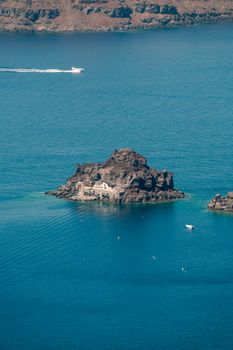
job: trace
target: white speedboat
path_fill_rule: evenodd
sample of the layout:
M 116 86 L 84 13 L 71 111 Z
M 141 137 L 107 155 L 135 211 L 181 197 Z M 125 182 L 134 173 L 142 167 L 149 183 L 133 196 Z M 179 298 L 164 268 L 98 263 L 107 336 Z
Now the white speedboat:
M 194 226 L 190 224 L 186 224 L 185 227 L 189 230 L 193 230 L 195 227 Z
M 72 73 L 77 74 L 81 74 L 84 70 L 84 68 L 72 67 L 71 69 Z

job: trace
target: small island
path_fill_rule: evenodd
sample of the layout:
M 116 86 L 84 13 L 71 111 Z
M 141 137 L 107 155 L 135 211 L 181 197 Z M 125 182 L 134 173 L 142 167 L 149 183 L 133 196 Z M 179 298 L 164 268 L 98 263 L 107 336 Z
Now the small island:
M 59 187 L 54 191 L 49 191 L 45 194 L 53 195 L 60 198 L 68 199 L 74 201 L 98 201 L 120 203 L 157 202 L 169 201 L 185 197 L 184 193 L 174 188 L 173 174 L 165 170 L 161 171 L 156 169 L 150 168 L 147 164 L 147 159 L 133 150 L 128 148 L 123 148 L 114 151 L 110 158 L 106 161 L 102 163 L 89 163 L 81 165 L 77 165 L 76 173 L 67 180 L 66 184 Z
M 233 192 L 229 192 L 226 196 L 223 196 L 219 194 L 215 195 L 215 196 L 210 202 L 208 205 L 208 209 L 212 210 L 219 211 L 233 212 Z

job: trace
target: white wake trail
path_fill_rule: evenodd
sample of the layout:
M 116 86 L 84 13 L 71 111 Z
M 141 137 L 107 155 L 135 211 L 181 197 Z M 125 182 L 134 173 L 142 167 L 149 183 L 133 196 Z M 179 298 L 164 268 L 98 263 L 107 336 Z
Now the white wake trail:
M 4 72 L 21 73 L 67 73 L 78 74 L 82 73 L 84 69 L 83 68 L 79 68 L 73 67 L 73 68 L 68 70 L 62 69 L 41 69 L 23 68 L 0 68 L 0 72 Z

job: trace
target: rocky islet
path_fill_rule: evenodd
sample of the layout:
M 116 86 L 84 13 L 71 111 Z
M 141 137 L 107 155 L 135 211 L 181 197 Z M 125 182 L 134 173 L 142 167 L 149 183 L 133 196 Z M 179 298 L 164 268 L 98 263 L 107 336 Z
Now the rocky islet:
M 208 209 L 216 211 L 220 211 L 233 212 L 233 192 L 230 192 L 224 196 L 220 194 L 215 195 L 209 203 L 208 205 Z
M 162 171 L 149 167 L 147 163 L 147 159 L 129 148 L 124 148 L 114 151 L 110 158 L 105 163 L 89 163 L 77 166 L 76 173 L 67 180 L 67 182 L 56 190 L 47 192 L 50 195 L 75 201 L 96 200 L 106 202 L 120 203 L 161 202 L 184 198 L 184 193 L 174 188 L 173 174 L 166 170 Z

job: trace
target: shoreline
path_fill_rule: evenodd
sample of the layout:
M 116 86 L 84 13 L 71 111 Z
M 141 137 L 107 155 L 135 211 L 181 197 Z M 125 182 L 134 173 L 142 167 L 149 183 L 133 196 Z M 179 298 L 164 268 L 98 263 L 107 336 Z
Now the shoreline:
M 0 35 L 15 34 L 32 34 L 34 35 L 63 34 L 67 35 L 72 34 L 92 34 L 96 33 L 97 34 L 116 33 L 120 34 L 120 33 L 124 34 L 129 33 L 137 33 L 150 32 L 160 30 L 174 30 L 186 28 L 194 28 L 203 26 L 216 25 L 233 24 L 233 16 L 232 18 L 217 21 L 213 21 L 205 22 L 207 21 L 192 23 L 194 24 L 179 24 L 171 26 L 146 26 L 142 27 L 140 26 L 136 27 L 122 28 L 123 27 L 110 28 L 82 29 L 58 30 L 42 29 L 44 30 L 30 29 L 18 29 L 16 30 L 0 29 Z
M 8 29 L 0 29 L 0 34 L 33 34 L 37 35 L 50 34 L 83 34 L 104 33 L 102 34 L 109 33 L 129 33 L 148 32 L 160 30 L 172 30 L 184 28 L 190 28 L 208 25 L 218 25 L 229 24 L 233 23 L 233 18 L 228 18 L 230 19 L 226 19 L 214 21 L 209 21 L 197 22 L 190 24 L 186 24 L 178 23 L 175 25 L 165 25 L 143 26 L 122 27 L 100 28 L 77 29 L 57 30 L 45 29 L 41 30 L 35 29 L 18 29 L 14 30 Z

